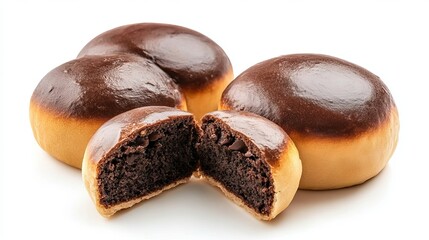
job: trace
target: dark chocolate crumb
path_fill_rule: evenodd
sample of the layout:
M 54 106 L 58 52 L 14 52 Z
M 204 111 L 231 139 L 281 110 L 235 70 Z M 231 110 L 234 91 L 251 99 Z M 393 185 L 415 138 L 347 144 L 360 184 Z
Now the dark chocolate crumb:
M 200 168 L 202 173 L 211 177 L 218 181 L 229 191 L 241 199 L 247 206 L 264 215 L 269 215 L 272 209 L 274 198 L 274 187 L 270 167 L 261 156 L 258 148 L 250 142 L 248 145 L 232 130 L 223 122 L 211 121 L 206 119 L 202 124 L 202 128 L 204 133 L 197 148 L 199 152 L 200 164 Z M 217 136 L 218 141 L 213 140 L 213 135 Z
M 181 179 L 190 177 L 197 167 L 197 160 L 194 147 L 197 140 L 197 133 L 191 117 L 184 119 L 177 119 L 153 126 L 142 132 L 139 135 L 126 140 L 121 147 L 108 158 L 99 168 L 98 184 L 100 191 L 100 203 L 106 207 L 125 202 L 153 193 Z M 184 125 L 189 127 L 184 128 Z

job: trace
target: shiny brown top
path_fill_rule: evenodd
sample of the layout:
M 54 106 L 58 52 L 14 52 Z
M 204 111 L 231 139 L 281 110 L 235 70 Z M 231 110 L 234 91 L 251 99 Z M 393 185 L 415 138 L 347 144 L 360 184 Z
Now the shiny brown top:
M 102 55 L 116 53 L 129 53 L 137 55 L 151 61 L 172 77 L 181 88 L 192 89 L 203 87 L 211 84 L 213 80 L 219 79 L 232 71 L 232 66 L 226 54 L 217 44 L 207 37 L 195 31 L 182 27 L 173 25 L 154 23 L 142 23 L 122 26 L 103 33 L 92 40 L 81 50 L 78 57 L 89 55 Z
M 226 111 L 216 111 L 209 113 L 204 116 L 202 121 L 205 122 L 211 119 L 216 119 L 222 122 L 231 128 L 235 132 L 237 132 L 247 138 L 261 150 L 267 162 L 272 166 L 276 165 L 281 153 L 286 150 L 287 144 L 290 139 L 284 130 L 274 123 L 265 118 L 249 112 L 230 111 L 224 110 Z
M 236 78 L 223 93 L 222 102 L 223 108 L 249 111 L 264 116 L 278 124 L 287 132 L 291 134 L 295 132 L 322 136 L 351 136 L 361 133 L 382 123 L 389 115 L 394 102 L 388 89 L 378 77 L 365 69 L 349 62 L 336 58 L 324 55 L 308 54 L 297 54 L 277 57 L 257 64 L 248 69 Z
M 121 146 L 123 142 L 135 137 L 134 135 L 138 134 L 146 128 L 163 122 L 173 118 L 178 118 L 182 117 L 193 118 L 193 115 L 187 112 L 179 110 L 174 108 L 161 106 L 149 106 L 138 108 L 120 114 L 109 120 L 98 129 L 89 142 L 85 154 L 89 156 L 91 161 L 96 163 L 103 159 L 111 153 L 115 152 L 117 148 Z
M 184 101 L 178 87 L 169 76 L 152 62 L 132 55 L 114 55 L 110 56 L 86 56 L 66 63 L 49 72 L 41 81 L 33 93 L 32 102 L 66 117 L 107 119 L 128 110 L 139 107 L 151 105 L 158 105 L 176 107 L 181 107 L 181 103 Z

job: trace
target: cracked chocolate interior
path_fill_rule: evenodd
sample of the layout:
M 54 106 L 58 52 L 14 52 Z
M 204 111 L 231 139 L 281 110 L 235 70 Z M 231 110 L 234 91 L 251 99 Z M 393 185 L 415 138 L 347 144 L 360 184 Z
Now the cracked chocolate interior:
M 200 158 L 200 168 L 204 175 L 208 175 L 221 184 L 227 190 L 242 200 L 247 206 L 264 215 L 269 215 L 271 211 L 274 199 L 274 190 L 272 177 L 267 163 L 261 157 L 261 151 L 252 143 L 235 132 L 223 123 L 212 118 L 204 118 L 202 126 L 204 133 L 198 146 Z
M 178 118 L 160 123 L 145 129 L 133 135 L 109 157 L 103 163 L 99 165 L 99 175 L 97 179 L 100 191 L 100 203 L 106 207 L 142 197 L 157 191 L 182 179 L 189 178 L 195 170 L 197 166 L 197 161 L 195 151 L 195 146 L 197 139 L 197 134 L 194 123 L 191 117 L 185 118 Z

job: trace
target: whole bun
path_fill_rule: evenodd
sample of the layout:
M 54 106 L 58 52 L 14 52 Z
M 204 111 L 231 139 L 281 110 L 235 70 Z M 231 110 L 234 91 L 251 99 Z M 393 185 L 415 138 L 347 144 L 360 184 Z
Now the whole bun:
M 303 172 L 300 184 L 300 189 L 335 189 L 359 184 L 375 176 L 383 169 L 393 153 L 397 143 L 399 127 L 398 113 L 393 99 L 387 87 L 378 77 L 367 70 L 354 64 L 331 56 L 312 54 L 295 54 L 274 58 L 257 64 L 243 72 L 230 84 L 224 92 L 220 103 L 220 109 L 231 109 L 249 111 L 265 117 L 280 125 L 289 135 L 297 146 L 303 166 Z
M 51 155 L 57 159 L 77 168 L 81 168 L 82 159 L 87 143 L 96 130 L 106 121 L 116 115 L 125 111 L 142 106 L 161 105 L 174 107 L 186 110 L 186 105 L 183 95 L 178 91 L 178 87 L 171 78 L 155 65 L 149 61 L 130 55 L 111 55 L 109 56 L 89 56 L 68 62 L 54 69 L 45 76 L 36 88 L 31 99 L 30 108 L 30 119 L 34 135 L 40 146 Z
M 175 25 L 147 23 L 122 26 L 106 32 L 96 37 L 83 48 L 77 59 L 63 64 L 51 71 L 43 78 L 34 91 L 30 103 L 30 120 L 34 135 L 38 143 L 44 150 L 57 159 L 77 168 L 81 168 L 84 151 L 89 139 L 100 126 L 109 119 L 121 113 L 137 107 L 156 105 L 168 106 L 193 112 L 197 117 L 216 109 L 221 93 L 232 79 L 232 69 L 229 59 L 221 48 L 214 42 L 205 36 L 195 31 Z

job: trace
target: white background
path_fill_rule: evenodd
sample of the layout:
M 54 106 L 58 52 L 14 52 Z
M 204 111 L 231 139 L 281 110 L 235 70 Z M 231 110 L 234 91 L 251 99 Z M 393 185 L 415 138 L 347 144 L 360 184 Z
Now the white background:
M 32 1 L 2 1 L 1 10 L 1 125 L 1 191 L 0 196 L 1 212 L 0 239 L 34 238 L 39 239 L 207 239 L 239 238 L 254 239 L 385 239 L 396 237 L 400 239 L 428 239 L 429 208 L 428 187 L 429 181 L 428 132 L 429 8 L 424 1 L 356 1 L 350 4 L 343 1 L 296 1 L 289 3 L 285 1 L 184 1 Z M 275 220 L 268 223 L 257 220 L 225 198 L 218 190 L 199 182 L 195 182 L 176 188 L 107 220 L 98 214 L 84 188 L 79 171 L 52 159 L 36 143 L 31 132 L 28 114 L 29 101 L 33 90 L 44 75 L 53 68 L 74 58 L 86 43 L 101 32 L 125 24 L 139 22 L 163 22 L 185 26 L 201 32 L 216 41 L 228 54 L 233 64 L 236 75 L 257 62 L 283 54 L 296 53 L 323 53 L 339 57 L 363 66 L 381 77 L 390 89 L 399 108 L 401 125 L 399 146 L 387 167 L 378 177 L 360 186 L 334 191 L 299 191 L 289 208 Z

